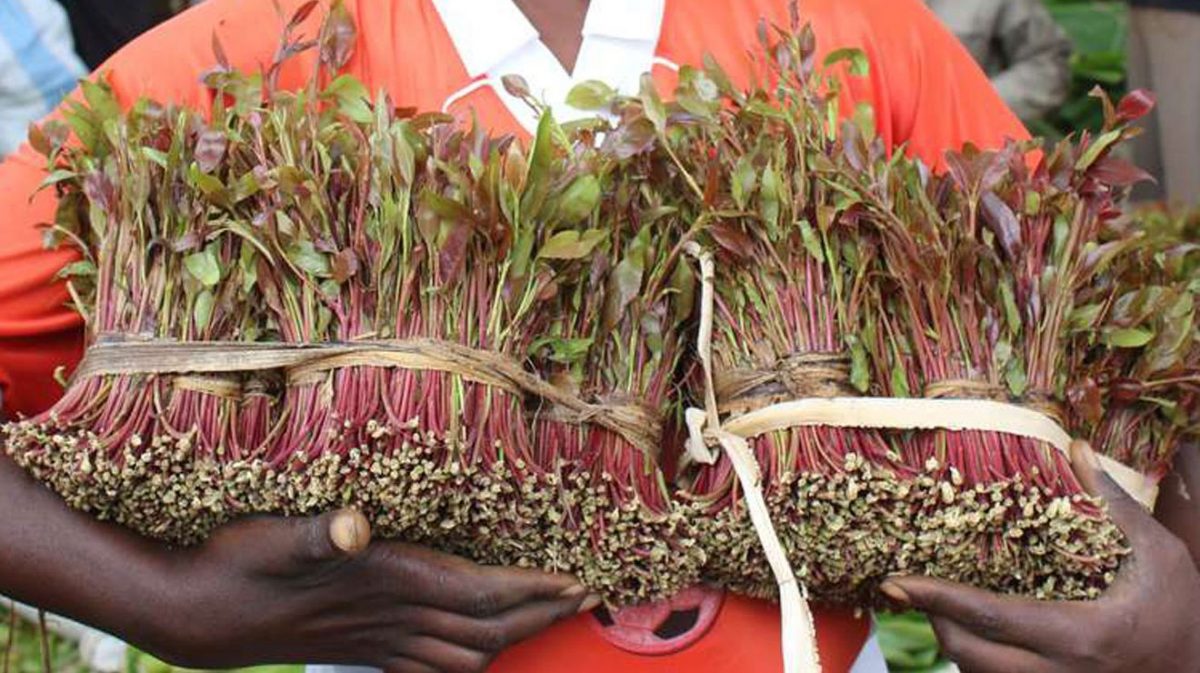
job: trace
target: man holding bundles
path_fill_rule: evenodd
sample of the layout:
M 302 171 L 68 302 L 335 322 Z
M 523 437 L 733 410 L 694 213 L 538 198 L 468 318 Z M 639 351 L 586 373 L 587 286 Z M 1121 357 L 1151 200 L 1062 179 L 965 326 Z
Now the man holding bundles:
M 175 661 L 205 667 L 277 662 L 367 665 L 394 671 L 558 671 L 779 670 L 778 616 L 770 604 L 730 596 L 708 632 L 667 657 L 639 657 L 613 646 L 592 629 L 594 600 L 572 578 L 479 566 L 413 546 L 375 542 L 361 516 L 345 511 L 310 520 L 257 519 L 230 524 L 193 551 L 169 550 L 73 512 L 26 476 L 5 456 L 0 464 L 0 593 L 98 625 Z M 700 64 L 709 52 L 744 88 L 759 19 L 787 26 L 790 4 L 781 0 L 677 2 L 637 0 L 356 0 L 346 3 L 360 35 L 346 68 L 372 91 L 384 90 L 397 105 L 477 120 L 490 131 L 530 138 L 537 119 L 501 79 L 518 72 L 566 119 L 577 115 L 564 102 L 574 83 L 599 79 L 633 95 L 644 71 L 668 89 L 681 65 Z M 1101 472 L 1086 445 L 1075 446 L 1072 459 L 1082 486 L 1106 500 L 1133 548 L 1133 557 L 1106 596 L 1087 603 L 1033 603 L 930 579 L 907 577 L 888 579 L 880 589 L 893 603 L 929 612 L 948 654 L 971 672 L 1184 671 L 1200 667 L 1195 601 L 1200 598 L 1200 577 L 1181 538 L 1200 544 L 1200 515 L 1178 488 L 1165 488 L 1162 508 L 1171 530 L 1156 522 Z M 871 64 L 870 77 L 846 79 L 840 107 L 848 117 L 860 102 L 871 105 L 882 140 L 942 168 L 944 153 L 970 143 L 988 149 L 1027 135 L 965 51 L 917 0 L 815 0 L 800 3 L 801 19 L 812 24 L 822 56 L 842 46 L 862 48 Z M 46 410 L 62 394 L 54 372 L 80 361 L 83 327 L 56 275 L 70 256 L 43 248 L 42 223 L 54 220 L 54 190 L 35 191 L 46 178 L 45 163 L 27 146 L 0 168 L 0 263 L 0 378 L 9 415 L 30 416 Z M 211 0 L 135 40 L 99 70 L 124 107 L 143 97 L 207 110 L 212 92 L 198 80 L 215 66 L 214 34 L 223 60 L 234 69 L 252 72 L 275 56 L 280 17 L 291 17 L 299 34 L 316 35 L 326 9 L 296 0 Z M 849 612 L 820 608 L 815 616 L 824 670 L 879 672 L 883 663 L 865 647 L 870 626 Z M 317 55 L 302 53 L 277 73 L 280 88 L 302 88 Z M 1173 477 L 1182 485 L 1200 484 L 1200 474 L 1184 460 Z

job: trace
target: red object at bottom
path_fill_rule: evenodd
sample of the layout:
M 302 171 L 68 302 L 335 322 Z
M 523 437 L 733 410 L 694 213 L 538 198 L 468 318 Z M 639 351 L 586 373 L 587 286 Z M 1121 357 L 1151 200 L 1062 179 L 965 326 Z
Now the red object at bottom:
M 778 605 L 729 594 L 725 596 L 715 620 L 704 635 L 684 649 L 661 655 L 635 654 L 609 642 L 595 626 L 596 618 L 593 614 L 582 615 L 559 624 L 540 635 L 504 652 L 489 669 L 490 673 L 678 673 L 688 672 L 735 673 L 778 673 L 783 670 Z M 869 636 L 870 624 L 866 617 L 855 617 L 851 611 L 814 607 L 819 647 L 824 673 L 848 673 Z

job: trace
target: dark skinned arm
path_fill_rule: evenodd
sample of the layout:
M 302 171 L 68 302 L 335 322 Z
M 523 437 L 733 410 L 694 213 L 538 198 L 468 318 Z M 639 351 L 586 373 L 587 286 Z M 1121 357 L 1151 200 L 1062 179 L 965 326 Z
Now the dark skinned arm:
M 1187 544 L 1172 529 L 1194 542 L 1197 522 L 1180 503 L 1163 505 L 1170 510 L 1167 520 L 1174 528 L 1169 530 L 1115 484 L 1099 466 L 1090 448 L 1081 442 L 1072 447 L 1073 464 L 1084 488 L 1106 500 L 1111 516 L 1127 535 L 1133 551 L 1112 587 L 1099 600 L 1084 602 L 1040 602 L 1001 596 L 981 590 L 929 578 L 913 577 L 892 578 L 881 588 L 893 601 L 928 613 L 945 652 L 967 673 L 1195 673 L 1200 669 L 1200 575 Z M 1192 457 L 1187 457 L 1177 469 L 1181 479 L 1194 477 Z
M 56 495 L 31 479 L 0 451 L 0 593 L 108 631 L 170 662 L 194 668 L 222 668 L 265 663 L 320 663 L 376 666 L 392 673 L 481 672 L 501 650 L 596 602 L 571 578 L 528 571 L 484 567 L 422 548 L 394 543 L 371 543 L 368 522 L 357 512 L 341 511 L 310 519 L 254 518 L 225 526 L 199 549 L 174 551 L 68 508 Z
M 1200 495 L 1200 446 L 1188 443 L 1182 448 L 1177 455 L 1173 472 L 1163 481 L 1156 507 L 1155 517 L 1187 546 L 1198 567 L 1200 567 L 1200 500 L 1196 500 Z

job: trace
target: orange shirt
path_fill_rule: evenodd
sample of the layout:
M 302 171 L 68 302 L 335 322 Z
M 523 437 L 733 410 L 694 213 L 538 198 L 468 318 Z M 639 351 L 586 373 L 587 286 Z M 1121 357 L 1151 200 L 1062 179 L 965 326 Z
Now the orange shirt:
M 874 106 L 878 130 L 885 140 L 938 165 L 943 152 L 969 142 L 993 148 L 1008 138 L 1024 138 L 1027 132 L 1007 109 L 968 54 L 918 0 L 802 0 L 803 19 L 812 22 L 822 53 L 844 46 L 863 48 L 872 64 L 869 77 L 848 79 L 842 102 L 844 111 L 863 101 Z M 68 251 L 43 251 L 40 224 L 53 221 L 54 195 L 48 191 L 29 198 L 45 175 L 43 160 L 26 146 L 0 167 L 0 385 L 9 414 L 29 415 L 50 407 L 62 392 L 51 376 L 58 366 L 72 367 L 80 357 L 83 340 L 82 320 L 68 307 L 66 289 L 53 278 L 72 256 Z M 210 0 L 137 39 L 101 68 L 122 104 L 144 97 L 203 108 L 210 103 L 210 93 L 198 82 L 198 74 L 214 65 L 211 36 L 216 32 L 234 68 L 253 70 L 272 60 L 281 24 L 272 3 L 265 0 Z M 473 81 L 431 0 L 346 0 L 359 25 L 359 41 L 349 68 L 372 91 L 387 90 L 396 104 L 434 111 Z M 786 27 L 790 0 L 667 0 L 656 55 L 675 64 L 700 64 L 703 54 L 711 52 L 739 84 L 745 84 L 750 73 L 748 55 L 757 50 L 756 25 L 761 16 Z M 472 112 L 496 131 L 524 132 L 492 88 L 480 87 L 455 102 L 450 111 L 465 117 Z M 758 634 L 749 642 L 773 663 L 778 657 L 778 620 L 766 609 L 734 603 Z M 281 78 L 282 86 L 300 86 L 311 71 L 314 53 L 290 61 Z M 831 652 L 830 671 L 846 670 L 855 652 L 849 647 L 840 654 Z M 672 86 L 672 70 L 657 64 L 653 72 L 662 87 Z M 306 21 L 304 32 L 314 36 L 322 13 L 317 11 Z M 842 624 L 860 644 L 866 628 L 860 622 L 852 628 Z M 527 650 L 513 670 L 530 670 Z M 302 0 L 281 1 L 288 15 Z M 562 627 L 557 643 L 567 643 L 570 627 Z M 822 644 L 827 651 L 833 648 L 823 628 Z M 825 614 L 822 624 L 845 618 Z
M 885 139 L 937 164 L 942 153 L 970 141 L 985 147 L 1027 134 L 964 50 L 918 0 L 805 0 L 801 5 L 805 20 L 812 21 L 822 52 L 846 45 L 863 48 L 872 62 L 869 77 L 849 79 L 843 103 L 867 102 L 875 106 L 878 128 Z M 51 376 L 57 367 L 74 365 L 81 353 L 81 319 L 66 306 L 67 294 L 53 279 L 71 253 L 43 251 L 39 226 L 53 220 L 54 197 L 47 191 L 30 200 L 30 196 L 45 174 L 41 158 L 26 146 L 0 166 L 0 385 L 9 414 L 33 414 L 50 406 L 62 392 Z M 235 68 L 255 69 L 272 58 L 281 25 L 271 2 L 264 0 L 210 0 L 134 41 L 102 67 L 120 100 L 127 104 L 142 96 L 202 107 L 211 99 L 196 75 L 214 65 L 210 39 L 215 30 Z M 399 105 L 438 110 L 448 97 L 472 81 L 430 0 L 348 0 L 361 34 L 350 68 L 373 91 L 385 88 Z M 745 80 L 747 55 L 756 49 L 755 26 L 761 16 L 786 26 L 788 0 L 667 0 L 657 53 L 678 64 L 698 64 L 706 51 L 717 57 L 735 78 Z M 452 107 L 463 116 L 472 109 L 496 130 L 513 131 L 519 128 L 492 88 L 481 88 Z M 294 60 L 284 73 L 282 83 L 300 84 L 311 68 L 312 53 Z M 660 66 L 654 70 L 661 83 L 670 84 L 671 72 Z M 305 29 L 314 35 L 321 13 L 314 12 Z M 285 11 L 300 5 L 300 0 L 284 0 Z

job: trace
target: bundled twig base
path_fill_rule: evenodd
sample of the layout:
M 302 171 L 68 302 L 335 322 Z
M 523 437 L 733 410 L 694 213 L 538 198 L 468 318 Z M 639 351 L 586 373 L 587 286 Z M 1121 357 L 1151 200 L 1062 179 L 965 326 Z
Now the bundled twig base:
M 0 437 L 20 465 L 66 498 L 69 505 L 158 539 L 188 545 L 204 541 L 215 527 L 250 512 L 308 515 L 351 506 L 365 513 L 379 536 L 427 544 L 489 564 L 518 566 L 572 573 L 613 604 L 627 604 L 669 596 L 697 582 L 705 554 L 697 542 L 695 517 L 682 507 L 669 504 L 656 510 L 642 504 L 639 494 L 628 486 L 617 500 L 617 477 L 565 459 L 547 467 L 518 463 L 463 464 L 464 439 L 424 433 L 415 424 L 397 431 L 374 419 L 362 425 L 343 424 L 340 433 L 361 438 L 344 454 L 328 453 L 278 466 L 260 458 L 227 460 L 198 453 L 195 433 L 132 436 L 114 452 L 93 432 L 56 426 L 52 419 L 39 423 L 29 421 L 7 425 Z
M 774 521 L 779 535 L 797 575 L 818 601 L 861 606 L 877 605 L 881 599 L 875 588 L 884 578 L 895 573 L 929 575 L 1010 594 L 1047 599 L 1095 599 L 1112 581 L 1128 549 L 1122 535 L 1095 503 L 1083 496 L 1057 497 L 1019 480 L 970 487 L 937 478 L 937 467 L 911 479 L 871 467 L 855 454 L 849 454 L 843 467 L 831 473 L 782 474 L 772 478 L 767 500 Z M 705 578 L 746 595 L 774 599 L 778 588 L 763 558 L 761 540 L 746 518 L 743 505 L 734 505 L 703 521 L 700 535 L 713 562 L 704 568 Z

